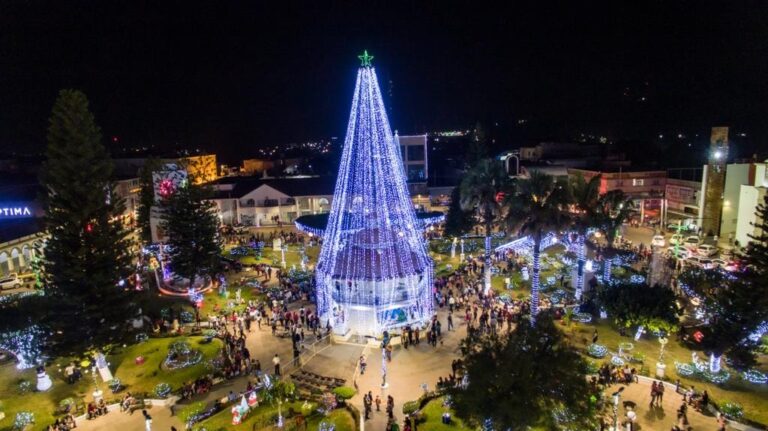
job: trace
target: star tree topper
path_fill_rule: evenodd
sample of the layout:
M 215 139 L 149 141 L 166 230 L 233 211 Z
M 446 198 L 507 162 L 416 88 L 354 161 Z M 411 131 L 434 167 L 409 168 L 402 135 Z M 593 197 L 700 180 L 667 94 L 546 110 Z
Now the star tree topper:
M 363 54 L 358 56 L 358 57 L 361 61 L 361 66 L 364 67 L 371 67 L 374 56 L 369 55 L 365 49 Z

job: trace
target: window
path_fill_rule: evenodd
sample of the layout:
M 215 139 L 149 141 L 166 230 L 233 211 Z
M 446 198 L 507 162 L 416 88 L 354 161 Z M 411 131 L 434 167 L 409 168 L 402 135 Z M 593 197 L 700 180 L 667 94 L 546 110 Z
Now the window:
M 408 155 L 408 161 L 424 161 L 424 145 L 412 145 L 407 147 Z
M 421 182 L 426 181 L 426 177 L 425 170 L 423 165 L 408 165 L 407 168 L 407 181 L 412 182 Z
M 633 179 L 632 181 L 632 185 L 635 186 L 643 186 L 644 184 L 644 179 Z

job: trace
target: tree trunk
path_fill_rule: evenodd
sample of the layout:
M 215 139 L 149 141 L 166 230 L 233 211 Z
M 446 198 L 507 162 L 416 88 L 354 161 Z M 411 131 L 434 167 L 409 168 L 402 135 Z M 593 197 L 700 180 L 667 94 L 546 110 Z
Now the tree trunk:
M 534 237 L 533 256 L 533 272 L 531 280 L 531 324 L 535 326 L 535 321 L 539 306 L 539 292 L 540 284 L 539 286 L 540 264 L 540 255 L 541 235 L 537 233 Z
M 579 234 L 577 238 L 577 254 L 578 264 L 576 281 L 575 290 L 575 297 L 577 301 L 581 300 L 584 284 L 584 269 L 586 261 L 586 254 L 585 235 Z
M 491 242 L 490 229 L 486 228 L 485 244 L 484 285 L 484 294 L 488 294 L 491 289 Z
M 721 370 L 721 355 L 718 355 L 713 352 L 711 353 L 710 354 L 709 365 L 709 369 L 711 373 L 719 373 Z
M 607 251 L 604 257 L 603 278 L 603 283 L 606 284 L 610 283 L 612 280 L 612 254 Z

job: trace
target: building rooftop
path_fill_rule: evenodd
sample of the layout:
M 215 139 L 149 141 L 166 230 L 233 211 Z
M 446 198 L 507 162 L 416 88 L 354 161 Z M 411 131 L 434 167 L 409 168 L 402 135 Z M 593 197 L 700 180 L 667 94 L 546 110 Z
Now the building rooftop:
M 214 189 L 214 199 L 240 198 L 261 186 L 266 185 L 289 196 L 302 196 L 333 195 L 335 187 L 336 178 L 332 177 L 311 177 L 265 178 L 258 176 L 237 176 L 221 178 L 211 183 Z

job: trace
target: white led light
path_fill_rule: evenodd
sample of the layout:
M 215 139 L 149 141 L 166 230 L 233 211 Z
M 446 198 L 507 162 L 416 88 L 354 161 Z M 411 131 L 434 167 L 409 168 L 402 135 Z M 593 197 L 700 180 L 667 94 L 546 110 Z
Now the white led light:
M 405 179 L 405 171 L 391 132 L 375 72 L 372 67 L 361 67 L 358 72 L 350 117 L 333 200 L 316 271 L 318 312 L 323 324 L 329 323 L 337 334 L 352 332 L 363 335 L 379 335 L 386 330 L 410 324 L 423 324 L 431 318 L 433 311 L 431 292 L 432 280 L 432 266 L 423 237 L 423 224 L 417 222 Z

